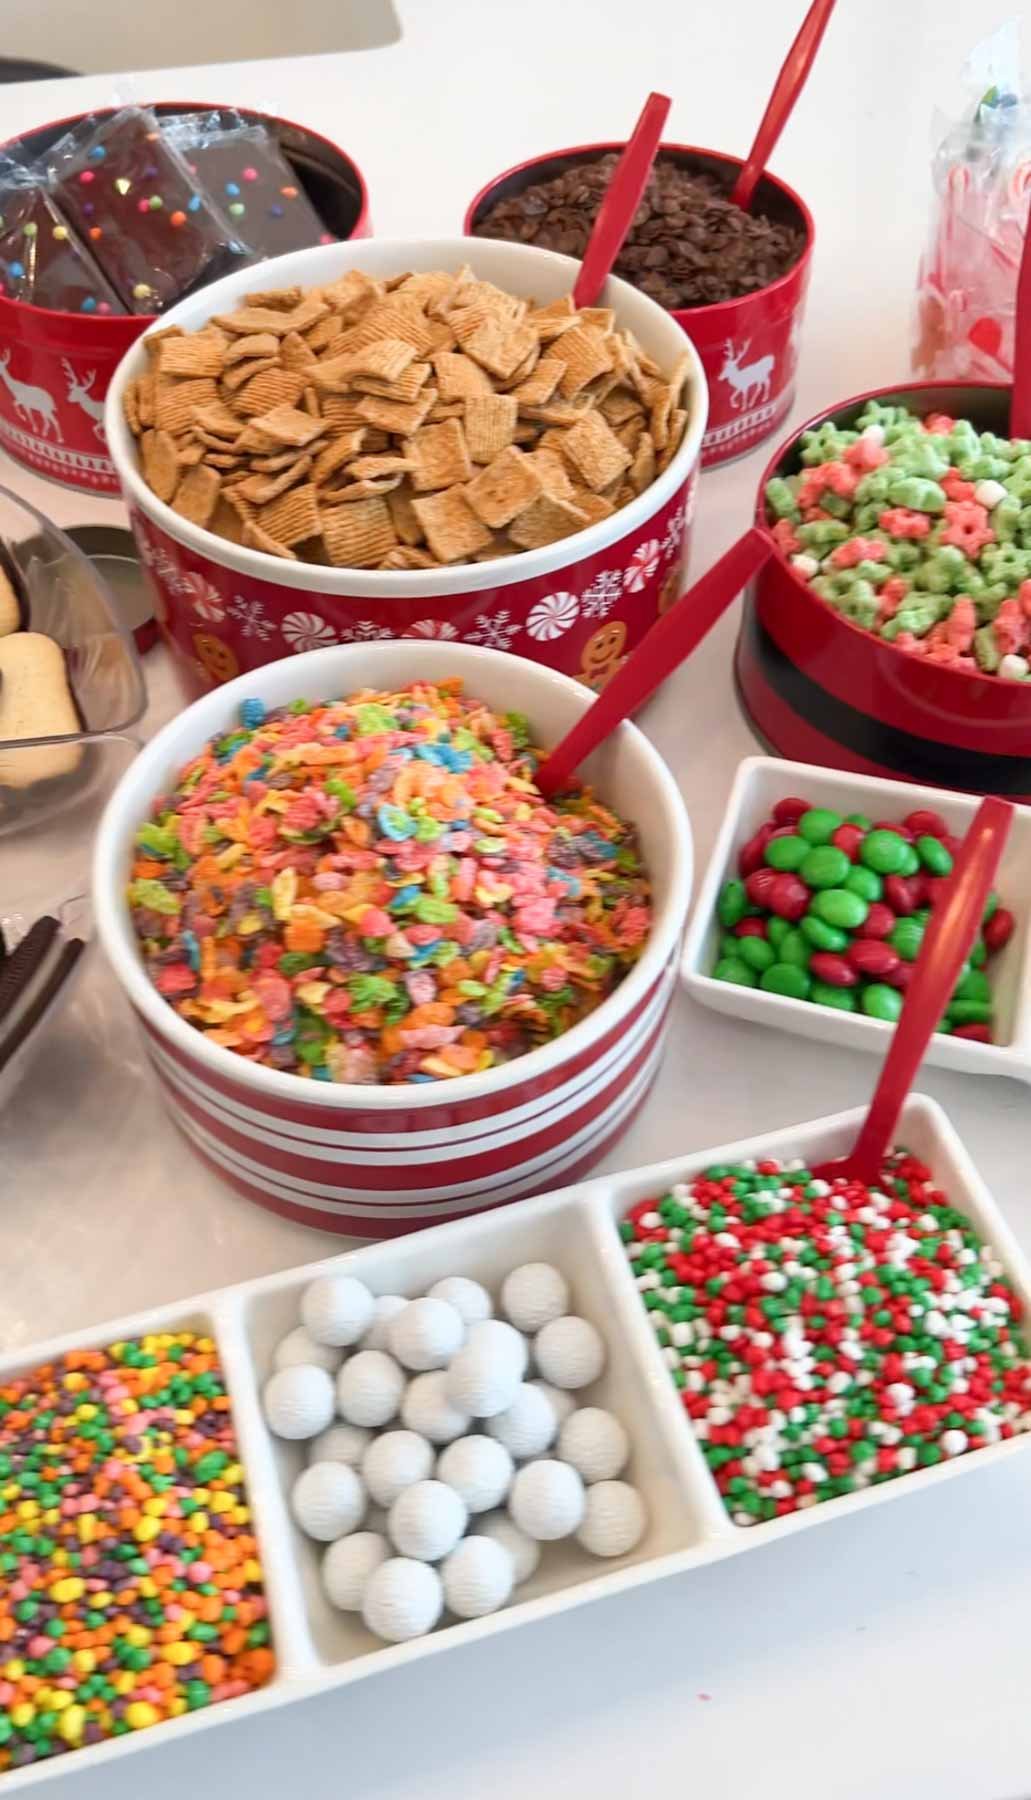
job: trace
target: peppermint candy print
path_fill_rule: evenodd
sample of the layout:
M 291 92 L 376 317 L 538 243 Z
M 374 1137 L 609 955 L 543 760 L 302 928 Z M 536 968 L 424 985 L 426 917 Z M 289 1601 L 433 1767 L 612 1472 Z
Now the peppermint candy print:
M 561 591 L 544 597 L 531 608 L 526 621 L 526 630 L 530 636 L 539 641 L 553 641 L 561 636 L 572 627 L 579 615 L 581 603 L 572 592 Z
M 443 640 L 456 640 L 459 634 L 455 626 L 447 621 L 428 618 L 414 622 L 401 634 L 405 638 L 417 638 Z
M 623 572 L 617 569 L 603 571 L 596 575 L 583 593 L 581 604 L 584 618 L 606 617 L 621 596 L 623 585 Z
M 197 572 L 187 572 L 181 576 L 180 593 L 186 598 L 195 617 L 206 622 L 221 623 L 226 617 L 226 602 L 218 589 Z
M 392 639 L 395 635 L 389 629 L 378 626 L 371 620 L 363 620 L 341 631 L 339 639 L 343 642 L 354 642 L 358 643 Z
M 255 637 L 262 643 L 272 636 L 274 628 L 273 623 L 266 617 L 263 602 L 236 595 L 230 603 L 228 612 L 240 627 L 240 635 L 245 639 Z
M 476 620 L 475 629 L 467 634 L 465 641 L 474 644 L 480 644 L 492 649 L 507 651 L 519 630 L 519 624 L 512 619 L 509 609 L 502 609 L 492 615 L 480 614 Z
M 294 653 L 302 653 L 331 645 L 336 642 L 336 635 L 332 627 L 318 614 L 306 612 L 296 612 L 288 615 L 281 623 L 282 636 Z
M 670 557 L 679 549 L 683 536 L 686 524 L 690 522 L 683 509 L 679 509 L 670 515 L 662 542 L 662 551 Z M 687 505 L 693 508 L 695 488 L 692 484 L 687 496 Z
M 655 575 L 658 565 L 661 549 L 658 539 L 651 539 L 641 543 L 632 554 L 623 579 L 624 590 L 630 592 L 641 592 Z

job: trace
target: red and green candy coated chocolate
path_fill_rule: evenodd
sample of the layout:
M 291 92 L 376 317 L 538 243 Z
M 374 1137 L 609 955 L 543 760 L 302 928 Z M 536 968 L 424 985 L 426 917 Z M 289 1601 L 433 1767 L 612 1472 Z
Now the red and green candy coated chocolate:
M 690 1423 L 734 1523 L 748 1527 L 870 1487 L 1024 1432 L 1031 1426 L 1031 1365 L 1019 1327 L 1021 1304 L 993 1251 L 935 1185 L 929 1168 L 903 1150 L 890 1154 L 873 1189 L 852 1180 L 818 1180 L 799 1162 L 757 1161 L 711 1166 L 704 1173 L 632 1208 L 620 1226 L 630 1268 Z
M 939 813 L 919 808 L 897 823 L 874 821 L 860 813 L 844 815 L 793 796 L 784 798 L 738 854 L 738 876 L 725 882 L 716 905 L 722 935 L 713 974 L 716 979 L 891 1022 L 898 1019 L 927 924 L 959 847 Z M 985 965 L 1013 934 L 1014 918 L 993 895 L 939 1030 L 961 1038 L 991 1043 L 994 1001 Z

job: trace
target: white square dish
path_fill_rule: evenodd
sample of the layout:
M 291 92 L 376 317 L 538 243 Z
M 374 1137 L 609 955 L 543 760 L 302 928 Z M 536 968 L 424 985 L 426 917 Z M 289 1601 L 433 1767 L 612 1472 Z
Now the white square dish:
M 876 820 L 899 819 L 919 807 L 939 811 L 954 835 L 963 835 L 977 812 L 977 797 L 766 757 L 751 757 L 740 762 L 722 825 L 704 873 L 686 935 L 680 971 L 686 988 L 701 1005 L 760 1024 L 849 1048 L 884 1055 L 892 1025 L 877 1019 L 715 979 L 712 975 L 720 934 L 715 905 L 724 882 L 737 874 L 737 856 L 779 800 L 793 794 L 842 812 L 862 811 Z M 1004 904 L 1014 913 L 1017 924 L 1009 943 L 992 961 L 990 973 L 997 1004 L 993 1045 L 936 1033 L 925 1058 L 928 1063 L 968 1073 L 1008 1075 L 1031 1081 L 1031 960 L 1027 898 L 1031 891 L 1031 811 L 1017 806 L 995 884 Z

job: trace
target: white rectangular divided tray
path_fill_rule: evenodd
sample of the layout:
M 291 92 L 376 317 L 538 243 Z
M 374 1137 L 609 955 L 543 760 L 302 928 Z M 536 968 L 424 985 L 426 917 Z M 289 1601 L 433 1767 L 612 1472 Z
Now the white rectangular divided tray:
M 1027 1451 L 1030 1433 L 768 1523 L 742 1529 L 731 1522 L 677 1397 L 640 1299 L 617 1226 L 627 1208 L 714 1163 L 771 1155 L 819 1161 L 847 1150 L 863 1114 L 856 1110 L 608 1177 L 296 1269 L 224 1289 L 30 1348 L 0 1362 L 0 1384 L 72 1348 L 101 1346 L 150 1331 L 199 1329 L 214 1335 L 229 1392 L 265 1576 L 277 1672 L 264 1690 L 0 1777 L 1 1796 L 189 1732 L 212 1727 L 448 1649 L 774 1540 Z M 577 1399 L 611 1408 L 626 1426 L 633 1446 L 626 1478 L 640 1488 L 650 1523 L 636 1551 L 611 1563 L 592 1558 L 573 1541 L 545 1546 L 539 1569 L 504 1610 L 481 1620 L 443 1625 L 427 1636 L 398 1646 L 384 1646 L 367 1632 L 357 1616 L 332 1610 L 318 1581 L 320 1549 L 302 1536 L 288 1512 L 288 1490 L 304 1462 L 304 1446 L 273 1441 L 262 1420 L 260 1395 L 275 1345 L 298 1322 L 300 1294 L 314 1275 L 345 1268 L 377 1291 L 418 1295 L 445 1275 L 463 1274 L 496 1291 L 509 1270 L 531 1259 L 560 1265 L 571 1284 L 573 1309 L 593 1320 L 607 1341 L 608 1361 L 603 1377 Z M 1031 1309 L 1031 1281 L 1018 1245 L 941 1109 L 932 1100 L 913 1095 L 905 1109 L 897 1139 L 928 1163 L 941 1187 L 997 1252 L 1026 1308 Z

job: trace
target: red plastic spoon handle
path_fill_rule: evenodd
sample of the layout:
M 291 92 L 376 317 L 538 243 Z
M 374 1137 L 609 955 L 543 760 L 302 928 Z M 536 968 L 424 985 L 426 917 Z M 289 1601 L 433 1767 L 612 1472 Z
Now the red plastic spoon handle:
M 1013 816 L 1013 805 L 994 797 L 983 800 L 959 852 L 942 901 L 933 910 L 914 969 L 912 980 L 867 1114 L 852 1151 L 844 1160 L 849 1175 L 869 1185 L 877 1179 L 893 1137 L 898 1118 L 935 1030 L 945 1010 L 980 923 Z M 838 1175 L 846 1171 L 841 1163 L 831 1166 Z
M 1025 234 L 1018 279 L 1015 321 L 1015 343 L 1013 384 L 1011 402 L 1010 429 L 1012 436 L 1024 438 L 1031 437 L 1031 222 Z
M 634 130 L 612 175 L 590 237 L 572 295 L 575 307 L 589 307 L 596 304 L 632 224 L 653 164 L 671 104 L 670 97 L 653 92 L 645 103 Z
M 626 719 L 636 712 L 678 665 L 696 648 L 715 622 L 774 551 L 771 539 L 756 527 L 751 527 L 671 609 L 654 625 L 600 695 L 541 764 L 536 775 L 537 785 L 546 796 L 562 790 L 582 761 Z
M 758 183 L 805 84 L 836 0 L 814 0 L 782 66 L 747 159 L 730 194 L 730 202 L 748 211 Z

